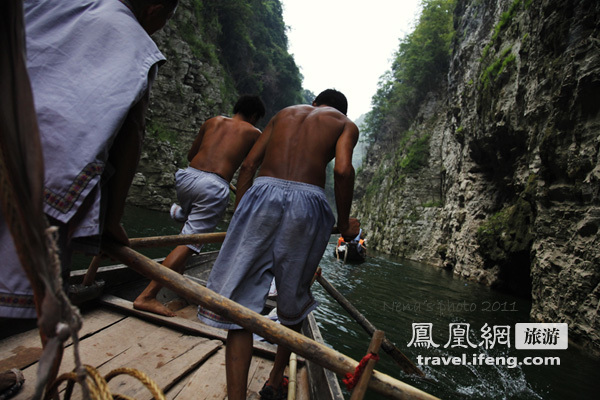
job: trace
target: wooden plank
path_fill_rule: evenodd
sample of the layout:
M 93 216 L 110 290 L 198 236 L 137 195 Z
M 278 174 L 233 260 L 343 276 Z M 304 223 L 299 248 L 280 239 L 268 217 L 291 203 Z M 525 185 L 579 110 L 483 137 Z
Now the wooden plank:
M 95 309 L 88 312 L 84 312 L 82 315 L 84 320 L 82 327 L 78 333 L 80 340 L 117 323 L 127 318 L 127 316 L 109 309 Z M 72 344 L 71 339 L 65 343 L 68 345 Z
M 134 346 L 152 331 L 156 329 L 156 326 L 146 322 L 132 318 L 127 318 L 112 325 L 107 329 L 100 330 L 95 334 L 86 336 L 81 340 L 79 352 L 83 363 L 96 367 L 105 363 L 119 354 Z M 24 375 L 26 380 L 22 390 L 17 397 L 17 399 L 30 399 L 34 393 L 37 370 L 37 363 L 23 370 Z M 64 355 L 59 374 L 72 371 L 75 365 L 72 346 L 64 351 Z
M 304 367 L 299 370 L 297 376 L 298 386 L 296 396 L 296 400 L 310 400 L 310 385 L 307 368 Z
M 38 330 L 34 329 L 29 331 L 18 334 L 8 338 L 0 342 L 0 371 L 9 370 L 13 368 L 22 369 L 37 362 L 42 352 L 42 346 Z
M 117 368 L 126 367 L 137 369 L 144 373 L 165 392 L 223 346 L 220 341 L 181 334 L 165 328 L 159 328 L 151 335 L 145 338 L 137 347 L 133 347 L 99 368 L 100 373 L 104 376 L 110 371 Z M 137 382 L 131 386 L 132 378 L 126 377 L 117 377 L 110 381 L 109 386 L 113 394 L 119 394 L 140 400 L 152 400 L 152 395 L 148 390 Z
M 339 400 L 343 400 L 344 397 L 336 375 L 332 371 L 323 368 L 313 361 L 306 360 L 306 366 L 311 387 L 311 394 L 310 398 L 318 400 L 328 400 L 332 399 Z M 325 343 L 312 313 L 310 313 L 306 319 L 302 329 L 302 333 L 320 343 Z
M 119 310 L 157 323 L 166 326 L 191 334 L 196 334 L 226 341 L 227 331 L 209 326 L 202 323 L 196 318 L 189 320 L 187 315 L 183 318 L 178 316 L 172 317 L 167 317 L 143 311 L 137 310 L 133 308 L 132 302 L 110 295 L 105 295 L 99 300 L 104 304 L 117 308 Z M 276 353 L 276 346 L 270 343 L 254 341 L 254 351 L 258 354 L 262 356 L 274 357 Z M 185 312 L 189 313 L 190 309 Z
M 198 321 L 194 321 L 179 317 L 167 317 L 148 312 L 137 310 L 133 308 L 133 303 L 124 299 L 110 295 L 105 295 L 100 300 L 100 302 L 132 315 L 163 325 L 167 325 L 171 327 L 189 331 L 208 336 L 209 337 L 224 340 L 226 339 L 227 332 L 223 329 L 219 329 L 202 324 Z
M 197 369 L 193 376 L 185 385 L 186 386 L 176 393 L 170 392 L 166 397 L 176 400 L 184 400 L 227 399 L 226 389 L 225 354 L 225 349 L 222 349 L 209 360 Z M 248 384 L 247 399 L 256 399 L 260 398 L 258 393 L 268 378 L 270 372 L 272 367 L 272 361 L 259 357 L 253 357 L 251 363 L 248 374 Z
M 13 368 L 24 369 L 38 361 L 42 353 L 42 347 L 38 329 L 33 329 L 10 337 L 0 342 L 0 371 L 8 370 Z M 84 323 L 78 334 L 81 339 L 125 318 L 125 316 L 110 310 L 106 311 L 96 310 L 84 315 Z M 73 342 L 69 339 L 66 343 L 66 347 Z
M 250 367 L 248 377 L 248 382 L 247 399 L 260 398 L 259 392 L 267 380 L 271 371 L 273 363 L 269 360 L 264 359 L 259 357 L 253 357 Z
M 225 349 L 221 348 L 208 360 L 199 367 L 191 376 L 182 387 L 175 387 L 167 393 L 167 398 L 175 400 L 197 400 L 220 399 L 227 399 L 225 367 Z
M 132 368 L 143 374 L 165 392 L 180 379 L 187 374 L 222 346 L 221 342 L 205 338 L 183 335 L 165 328 L 155 328 L 150 335 L 145 337 L 138 343 L 116 354 L 103 364 L 94 364 L 99 374 L 105 377 L 110 372 L 118 368 Z M 151 400 L 152 396 L 150 391 L 137 379 L 128 375 L 121 375 L 112 379 L 109 383 L 109 390 L 114 395 L 118 394 L 139 400 Z M 97 356 L 101 357 L 107 346 L 103 343 L 98 343 L 99 347 L 105 349 L 98 349 L 93 358 L 95 360 Z M 76 387 L 72 397 L 76 400 L 83 398 L 80 388 Z M 71 364 L 73 360 L 64 360 Z M 62 385 L 63 390 L 66 385 Z

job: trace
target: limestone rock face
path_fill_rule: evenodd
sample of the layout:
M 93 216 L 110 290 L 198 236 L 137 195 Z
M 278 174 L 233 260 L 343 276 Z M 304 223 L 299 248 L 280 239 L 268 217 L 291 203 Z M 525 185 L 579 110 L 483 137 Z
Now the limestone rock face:
M 220 64 L 208 60 L 198 47 L 203 40 L 200 26 L 190 1 L 181 1 L 174 17 L 164 29 L 155 34 L 153 38 L 168 61 L 160 67 L 158 75 L 151 92 L 151 98 L 147 116 L 147 128 L 140 162 L 135 179 L 129 192 L 128 203 L 158 210 L 168 210 L 171 203 L 176 201 L 174 174 L 177 168 L 187 166 L 187 153 L 202 123 L 208 118 L 221 114 L 221 110 L 231 108 L 231 100 L 225 99 L 221 89 L 224 85 L 226 74 Z M 187 36 L 181 32 L 190 32 Z
M 163 211 L 169 210 L 172 203 L 176 201 L 176 197 L 174 185 L 175 180 L 174 176 L 177 169 L 173 148 L 173 146 L 166 142 L 162 142 L 154 138 L 146 138 L 136 174 L 133 181 L 128 194 L 128 204 Z
M 531 317 L 535 321 L 568 323 L 571 339 L 600 354 L 600 154 L 600 3 L 594 0 L 572 1 L 557 0 L 501 2 L 490 0 L 459 0 L 455 13 L 456 38 L 446 86 L 429 96 L 410 130 L 429 135 L 428 163 L 418 171 L 395 182 L 384 171 L 390 171 L 389 143 L 376 143 L 370 150 L 363 168 L 364 176 L 381 176 L 378 193 L 358 193 L 353 210 L 361 219 L 371 248 L 451 269 L 456 275 L 488 285 L 509 290 L 532 299 Z M 367 187 L 359 175 L 356 185 Z

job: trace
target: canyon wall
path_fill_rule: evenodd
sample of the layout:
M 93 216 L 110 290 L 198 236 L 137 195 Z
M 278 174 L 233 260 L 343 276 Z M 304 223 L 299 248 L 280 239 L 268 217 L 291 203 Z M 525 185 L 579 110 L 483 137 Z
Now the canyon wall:
M 600 355 L 600 241 L 597 236 L 600 223 L 600 3 L 594 0 L 571 1 L 545 0 L 540 1 L 458 0 L 454 14 L 455 37 L 447 80 L 436 91 L 428 94 L 410 128 L 415 140 L 424 139 L 428 159 L 419 169 L 402 175 L 392 174 L 403 146 L 388 139 L 373 144 L 359 173 L 353 212 L 361 219 L 371 248 L 450 269 L 458 276 L 532 298 L 531 318 L 537 322 L 568 322 L 571 340 Z

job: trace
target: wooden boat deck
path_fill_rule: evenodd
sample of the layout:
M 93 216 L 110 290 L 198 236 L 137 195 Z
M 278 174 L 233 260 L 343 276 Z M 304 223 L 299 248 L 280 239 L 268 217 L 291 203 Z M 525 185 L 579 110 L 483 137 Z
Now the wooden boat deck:
M 82 313 L 84 320 L 83 326 L 79 333 L 80 343 L 79 353 L 83 364 L 91 365 L 103 376 L 116 368 L 129 367 L 142 371 L 163 390 L 167 399 L 226 399 L 224 330 L 212 328 L 200 323 L 196 318 L 196 306 L 187 305 L 176 312 L 176 317 L 168 318 L 133 310 L 131 302 L 112 296 L 105 296 L 100 306 Z M 25 384 L 15 399 L 30 399 L 34 391 L 38 361 L 42 349 L 37 330 L 32 330 L 14 336 L 0 342 L 0 369 L 21 368 L 26 378 Z M 248 399 L 259 399 L 258 392 L 268 377 L 276 346 L 262 342 L 256 342 L 255 350 L 249 374 Z M 138 399 L 152 399 L 152 394 L 140 382 L 129 376 L 121 375 L 109 381 L 110 392 Z M 300 360 L 298 367 L 298 382 L 297 399 L 311 399 L 308 371 L 304 362 Z M 73 345 L 69 341 L 64 353 L 59 375 L 74 369 Z M 81 392 L 77 389 L 71 398 L 81 398 Z

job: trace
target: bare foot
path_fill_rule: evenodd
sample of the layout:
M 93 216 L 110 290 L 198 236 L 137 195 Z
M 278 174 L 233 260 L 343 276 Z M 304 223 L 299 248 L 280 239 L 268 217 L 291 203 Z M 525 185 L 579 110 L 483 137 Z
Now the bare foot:
M 167 307 L 157 300 L 153 298 L 149 299 L 146 299 L 138 297 L 133 303 L 133 307 L 136 309 L 153 313 L 169 317 L 174 317 L 176 314 L 167 308 Z

